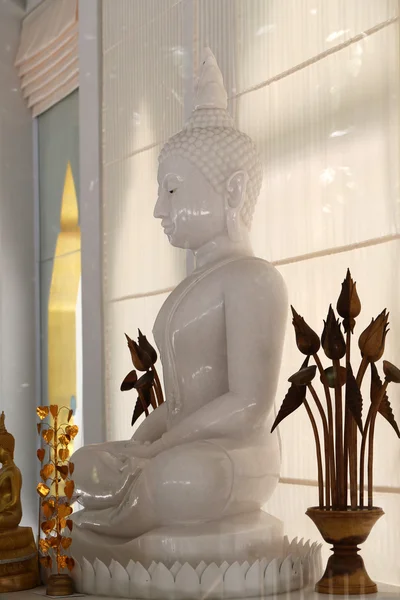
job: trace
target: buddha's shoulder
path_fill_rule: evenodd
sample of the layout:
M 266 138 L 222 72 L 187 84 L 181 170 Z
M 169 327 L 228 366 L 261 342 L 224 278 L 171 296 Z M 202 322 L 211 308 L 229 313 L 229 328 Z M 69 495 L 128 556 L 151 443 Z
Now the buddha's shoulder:
M 286 297 L 286 286 L 283 278 L 280 272 L 270 263 L 263 259 L 255 257 L 244 257 L 231 262 L 224 267 L 226 276 L 225 279 L 227 288 L 231 289 L 237 293 L 239 289 L 250 290 L 254 291 L 258 288 Z

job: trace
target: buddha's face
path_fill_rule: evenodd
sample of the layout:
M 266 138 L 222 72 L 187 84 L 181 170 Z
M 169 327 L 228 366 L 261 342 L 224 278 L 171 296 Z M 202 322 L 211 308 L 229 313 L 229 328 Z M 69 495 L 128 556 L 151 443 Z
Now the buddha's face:
M 154 213 L 155 217 L 161 219 L 161 224 L 172 246 L 196 251 L 217 236 L 226 232 L 226 223 L 224 203 L 224 198 L 214 190 L 199 169 L 187 160 L 177 156 L 167 158 L 159 165 L 158 176 L 159 191 Z

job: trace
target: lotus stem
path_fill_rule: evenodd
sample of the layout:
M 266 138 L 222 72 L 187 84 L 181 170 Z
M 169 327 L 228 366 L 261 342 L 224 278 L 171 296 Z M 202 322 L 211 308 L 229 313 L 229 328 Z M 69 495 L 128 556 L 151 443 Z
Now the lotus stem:
M 371 404 L 368 415 L 370 416 L 369 429 L 368 460 L 368 508 L 371 509 L 373 508 L 373 451 L 374 431 L 376 418 L 379 408 L 381 402 L 388 386 L 389 381 L 385 380 L 384 384 L 383 384 L 379 400 L 373 405 Z M 367 425 L 366 423 L 365 429 L 367 429 Z M 364 453 L 365 451 L 365 443 L 364 445 Z M 364 435 L 363 438 L 364 441 Z
M 357 425 L 350 412 L 346 406 L 345 417 L 345 447 L 344 451 L 345 469 L 345 477 L 346 505 L 347 503 L 347 474 L 349 470 L 350 488 L 350 505 L 352 510 L 357 510 L 357 465 L 358 461 L 357 456 L 358 452 L 357 445 Z M 349 326 L 346 336 L 346 370 L 350 364 L 351 348 L 351 331 Z
M 343 442 L 344 450 L 344 496 L 347 507 L 348 499 L 348 479 L 350 458 L 351 436 L 351 431 L 350 416 L 347 407 L 345 407 L 344 436 Z M 350 497 L 351 495 L 351 481 L 350 483 Z
M 304 399 L 304 405 L 310 419 L 314 434 L 316 447 L 318 474 L 319 503 L 319 508 L 322 509 L 324 508 L 323 479 L 323 472 L 321 450 L 318 428 L 310 407 L 306 399 Z
M 329 444 L 329 451 L 330 465 L 329 469 L 330 473 L 331 497 L 333 506 L 337 506 L 337 490 L 336 485 L 335 462 L 334 440 L 333 429 L 334 431 L 332 402 L 327 378 L 321 361 L 317 353 L 314 353 L 313 357 L 319 371 L 324 390 L 327 406 L 328 422 Z
M 156 394 L 158 406 L 162 404 L 164 401 L 163 395 L 162 388 L 158 374 L 157 370 L 154 364 L 153 364 L 151 368 L 153 372 L 154 376 L 154 386 Z
M 361 388 L 362 381 L 366 371 L 369 364 L 368 358 L 364 357 L 363 357 L 357 374 L 356 381 L 359 388 Z
M 344 493 L 346 505 L 347 507 L 348 497 L 348 474 L 351 469 L 349 471 L 349 464 L 351 464 L 351 450 L 352 446 L 351 443 L 351 415 L 346 405 L 345 410 L 344 441 Z M 350 363 L 351 347 L 351 332 L 349 326 L 346 335 L 346 374 L 347 372 L 348 364 Z M 351 472 L 350 475 L 350 497 L 352 497 L 352 487 Z
M 330 469 L 329 446 L 329 435 L 328 424 L 326 416 L 321 403 L 315 390 L 311 383 L 308 386 L 310 392 L 316 404 L 320 414 L 322 422 L 324 434 L 324 442 L 325 464 L 325 505 L 326 509 L 330 509 Z
M 154 410 L 157 408 L 157 403 L 155 394 L 154 390 L 154 388 L 153 384 L 150 388 L 150 401 L 151 405 Z
M 367 435 L 370 422 L 371 418 L 371 414 L 372 404 L 369 410 L 365 424 L 361 442 L 360 455 L 360 472 L 359 495 L 359 507 L 363 509 L 364 503 L 364 481 L 365 459 L 365 454 Z M 368 359 L 363 357 L 357 374 L 356 381 L 359 388 L 361 388 L 362 381 L 369 363 Z
M 334 358 L 333 363 L 335 371 L 335 424 L 336 460 L 336 477 L 338 492 L 338 507 L 342 510 L 346 508 L 345 504 L 344 489 L 344 464 L 343 441 L 343 418 L 342 395 L 342 390 L 340 378 L 340 360 Z

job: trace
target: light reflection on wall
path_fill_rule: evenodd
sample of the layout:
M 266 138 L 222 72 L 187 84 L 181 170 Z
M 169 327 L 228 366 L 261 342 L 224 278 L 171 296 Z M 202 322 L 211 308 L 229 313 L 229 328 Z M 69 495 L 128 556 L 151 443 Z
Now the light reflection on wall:
M 77 393 L 77 314 L 77 303 L 81 272 L 81 235 L 78 220 L 78 207 L 74 181 L 71 166 L 68 162 L 66 173 L 61 205 L 60 230 L 56 245 L 48 306 L 48 386 L 49 404 L 75 408 Z

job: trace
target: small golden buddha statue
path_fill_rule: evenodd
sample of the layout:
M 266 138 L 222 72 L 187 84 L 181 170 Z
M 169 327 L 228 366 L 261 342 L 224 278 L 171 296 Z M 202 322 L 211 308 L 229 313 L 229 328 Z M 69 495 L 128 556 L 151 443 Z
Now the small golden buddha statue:
M 22 509 L 20 497 L 20 493 L 22 485 L 22 479 L 20 471 L 16 466 L 10 454 L 7 450 L 0 446 L 0 463 L 3 465 L 0 471 L 0 532 L 18 527 L 22 517 Z
M 13 458 L 15 443 L 14 437 L 8 433 L 5 427 L 5 416 L 3 411 L 0 417 L 0 462 L 2 466 L 0 470 L 0 593 L 18 591 L 33 588 L 39 584 L 37 551 L 31 527 L 18 527 L 22 517 L 21 493 L 22 479 L 20 471 L 15 464 Z
M 3 410 L 0 416 L 0 446 L 10 453 L 12 459 L 14 458 L 15 440 L 12 434 L 8 432 L 5 426 L 5 414 Z

